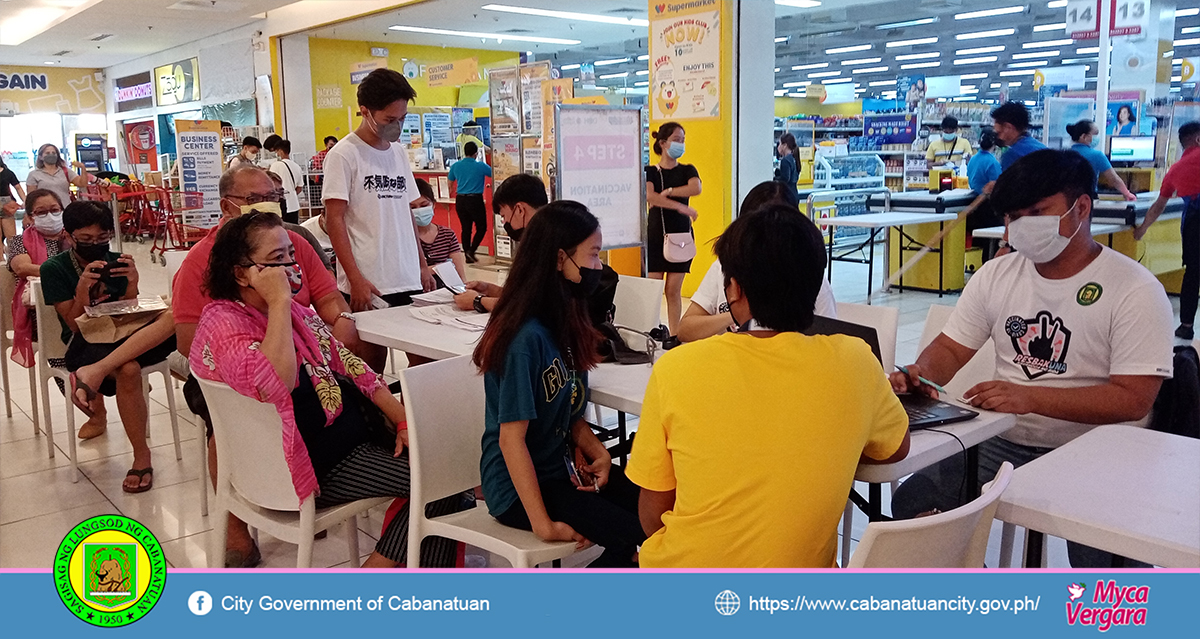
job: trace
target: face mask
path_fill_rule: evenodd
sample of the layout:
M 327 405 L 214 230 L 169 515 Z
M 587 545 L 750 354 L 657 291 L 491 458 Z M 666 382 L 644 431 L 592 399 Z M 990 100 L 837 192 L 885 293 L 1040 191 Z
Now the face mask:
M 247 215 L 254 212 L 271 213 L 278 215 L 282 215 L 281 205 L 277 202 L 266 201 L 253 204 L 240 205 L 241 215 Z
M 54 166 L 58 165 L 59 161 L 59 157 L 57 153 L 51 152 L 47 152 L 41 156 L 43 164 L 48 165 Z
M 523 228 L 514 228 L 510 222 L 505 222 L 503 226 L 506 234 L 515 242 L 520 242 L 525 229 Z
M 667 149 L 667 155 L 674 159 L 678 159 L 684 155 L 685 149 L 685 144 L 681 142 L 671 141 Z
M 1009 240 L 1015 250 L 1037 264 L 1047 263 L 1057 258 L 1069 244 L 1082 226 L 1082 221 L 1071 237 L 1064 237 L 1058 232 L 1061 218 L 1071 214 L 1075 209 L 1074 206 L 1061 216 L 1036 216 L 1028 215 L 1009 222 Z
M 380 126 L 375 120 L 373 116 L 370 116 L 370 122 L 374 133 L 383 140 L 393 144 L 398 141 L 401 135 L 402 121 L 398 120 L 389 124 Z
M 292 297 L 296 296 L 303 288 L 303 277 L 301 269 L 298 263 L 294 262 L 276 263 L 252 263 L 253 266 L 257 266 L 263 268 L 281 267 L 285 269 L 289 281 Z
M 63 231 L 62 211 L 55 212 L 44 214 L 34 218 L 34 226 L 43 236 L 50 237 L 58 236 Z
M 943 133 L 942 136 L 943 141 L 948 142 L 952 142 L 957 138 L 956 134 L 950 133 Z
M 426 206 L 413 209 L 412 210 L 414 218 L 418 226 L 424 227 L 432 223 L 434 212 L 434 206 Z
M 74 249 L 75 253 L 85 262 L 90 262 L 106 260 L 109 250 L 109 242 L 94 244 L 84 244 L 76 242 Z
M 573 296 L 580 299 L 586 298 L 593 294 L 599 285 L 602 273 L 602 269 L 585 268 L 578 265 L 573 258 L 567 256 L 579 271 L 581 278 L 579 282 L 573 282 L 567 279 L 567 283 Z
M 256 153 L 250 150 L 246 150 L 242 152 L 243 158 L 247 160 L 253 160 L 256 155 Z

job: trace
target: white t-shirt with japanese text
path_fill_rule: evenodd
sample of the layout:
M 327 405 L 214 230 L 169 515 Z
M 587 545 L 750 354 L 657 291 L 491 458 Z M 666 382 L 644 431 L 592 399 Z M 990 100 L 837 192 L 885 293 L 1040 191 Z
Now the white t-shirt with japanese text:
M 1173 369 L 1173 311 L 1162 284 L 1143 266 L 1105 246 L 1100 255 L 1074 277 L 1058 280 L 1045 279 L 1037 271 L 1034 263 L 1018 252 L 989 261 L 971 278 L 942 333 L 963 346 L 976 350 L 992 339 L 996 348 L 996 379 L 1022 385 L 1062 388 L 1075 388 L 1108 384 L 1112 375 L 1170 377 Z M 1033 414 L 1017 415 L 1017 425 L 1001 436 L 1020 445 L 1055 448 L 1064 444 L 1096 427 Z
M 710 315 L 714 315 L 730 311 L 725 294 L 723 273 L 719 259 L 715 260 L 708 270 L 693 296 L 689 300 L 702 308 Z M 833 319 L 837 319 L 836 303 L 829 282 L 823 277 L 815 304 L 815 314 Z
M 419 250 L 409 202 L 417 193 L 406 149 L 396 142 L 384 151 L 373 148 L 354 133 L 349 133 L 325 155 L 323 201 L 340 200 L 348 202 L 345 219 L 354 258 L 361 272 L 383 295 L 422 290 Z M 338 289 L 344 293 L 350 293 L 350 285 L 339 258 L 337 271 Z

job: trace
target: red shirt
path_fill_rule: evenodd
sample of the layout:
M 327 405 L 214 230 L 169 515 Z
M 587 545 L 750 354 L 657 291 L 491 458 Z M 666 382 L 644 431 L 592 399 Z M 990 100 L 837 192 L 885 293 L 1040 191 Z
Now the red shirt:
M 213 229 L 189 251 L 173 281 L 172 310 L 176 324 L 198 324 L 203 309 L 212 301 L 204 285 L 211 253 L 218 227 Z M 301 290 L 294 298 L 300 305 L 308 307 L 330 294 L 338 292 L 336 281 L 323 264 L 311 245 L 303 237 L 291 231 L 287 231 L 296 250 L 295 258 L 300 266 L 303 276 L 303 284 Z
M 1160 197 L 1171 197 L 1175 196 L 1189 198 L 1200 195 L 1200 146 L 1186 149 L 1181 158 L 1172 165 L 1163 180 L 1160 189 Z

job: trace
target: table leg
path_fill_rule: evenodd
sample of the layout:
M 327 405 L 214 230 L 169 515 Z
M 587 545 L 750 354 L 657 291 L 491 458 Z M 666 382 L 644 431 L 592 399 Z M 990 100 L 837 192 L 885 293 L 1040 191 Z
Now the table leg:
M 620 458 L 622 467 L 627 464 L 626 443 L 628 438 L 627 429 L 626 414 L 622 411 L 618 411 L 618 440 L 621 452 Z
M 966 501 L 971 501 L 978 497 L 980 493 L 979 479 L 978 475 L 979 469 L 979 461 L 978 446 L 972 446 L 967 449 L 966 454 L 966 460 L 965 469 L 966 475 L 965 479 L 966 497 Z
M 832 270 L 834 246 L 834 233 L 835 227 L 830 226 L 828 229 L 829 234 L 828 241 L 828 257 L 827 278 L 830 284 L 832 283 Z
M 1027 530 L 1025 549 L 1025 568 L 1038 568 L 1042 567 L 1042 559 L 1044 539 L 1044 534 L 1040 532 L 1032 530 Z
M 1115 554 L 1111 554 L 1111 567 L 1119 569 L 1126 567 L 1126 558 L 1123 556 Z
M 871 305 L 871 297 L 873 282 L 874 247 L 874 239 L 879 229 L 872 229 L 869 241 L 869 260 L 868 264 L 867 299 L 867 304 Z
M 868 513 L 869 521 L 883 521 L 882 511 L 882 497 L 881 484 L 871 482 L 868 486 Z
M 1108 235 L 1108 247 L 1111 249 L 1113 246 L 1113 234 L 1111 233 L 1109 234 Z
M 938 248 L 939 260 L 939 283 L 938 288 L 939 298 L 943 297 L 944 287 L 944 268 L 945 244 L 944 240 Z M 944 232 L 944 222 L 939 222 L 939 233 Z
M 1007 522 L 1003 522 L 999 558 L 999 568 L 1011 568 L 1016 525 Z
M 897 241 L 899 242 L 898 251 L 898 262 L 903 268 L 904 262 L 905 247 L 904 240 L 904 235 L 902 227 L 894 227 L 897 233 Z M 898 292 L 902 294 L 904 289 L 903 284 L 903 275 L 902 273 L 898 279 Z M 889 252 L 889 263 L 890 261 L 890 250 Z

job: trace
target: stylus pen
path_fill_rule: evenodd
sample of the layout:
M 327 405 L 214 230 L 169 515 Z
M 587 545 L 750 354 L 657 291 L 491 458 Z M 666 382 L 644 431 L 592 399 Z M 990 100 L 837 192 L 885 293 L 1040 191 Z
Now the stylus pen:
M 947 394 L 947 391 L 941 386 L 921 376 L 917 376 L 920 382 L 933 388 L 942 394 Z M 909 372 L 906 367 L 897 365 L 896 368 L 901 372 L 909 376 Z

